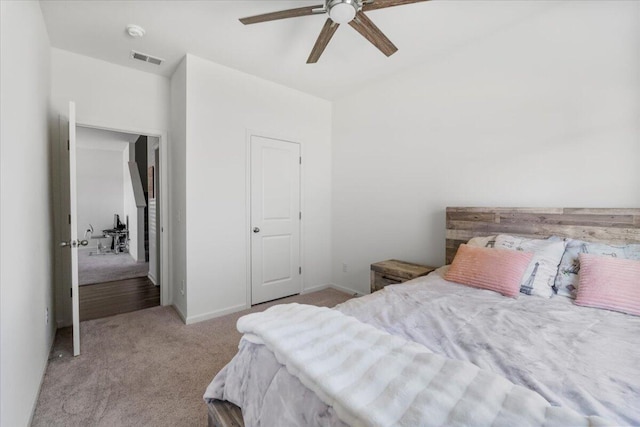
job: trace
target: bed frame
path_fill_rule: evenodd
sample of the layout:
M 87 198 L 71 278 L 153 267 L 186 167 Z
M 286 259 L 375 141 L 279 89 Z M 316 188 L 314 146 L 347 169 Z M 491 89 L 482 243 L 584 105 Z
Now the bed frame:
M 446 212 L 446 263 L 450 264 L 454 257 L 460 244 L 465 243 L 473 237 L 500 234 L 509 234 L 527 237 L 542 238 L 553 235 L 595 242 L 614 244 L 640 243 L 640 208 L 501 208 L 479 207 L 447 207 Z
M 244 427 L 244 422 L 241 410 L 239 407 L 229 402 L 221 400 L 216 400 L 207 405 L 208 409 L 208 427 Z
M 479 207 L 447 207 L 446 212 L 446 263 L 450 264 L 454 257 L 460 244 L 465 243 L 473 237 L 503 234 L 542 238 L 553 235 L 603 243 L 617 244 L 640 243 L 640 208 L 501 208 Z M 216 400 L 208 405 L 208 427 L 244 427 L 241 409 L 237 406 L 225 401 Z

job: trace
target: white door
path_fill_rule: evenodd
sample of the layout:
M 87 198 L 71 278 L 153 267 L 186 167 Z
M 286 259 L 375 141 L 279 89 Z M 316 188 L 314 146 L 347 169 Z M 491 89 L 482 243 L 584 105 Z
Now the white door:
M 251 268 L 252 292 L 251 303 L 255 304 L 299 293 L 301 292 L 300 233 L 300 144 L 252 135 L 250 140 L 251 150 Z
M 86 240 L 78 241 L 77 230 L 77 195 L 76 172 L 76 128 L 75 105 L 74 101 L 69 103 L 68 138 L 69 160 L 69 189 L 70 187 L 69 202 L 70 234 L 68 241 L 61 242 L 61 246 L 67 247 L 71 252 L 71 286 L 72 308 L 73 332 L 73 352 L 75 357 L 80 354 L 80 333 L 79 310 L 78 268 L 78 246 L 82 245 L 86 246 L 88 242 Z

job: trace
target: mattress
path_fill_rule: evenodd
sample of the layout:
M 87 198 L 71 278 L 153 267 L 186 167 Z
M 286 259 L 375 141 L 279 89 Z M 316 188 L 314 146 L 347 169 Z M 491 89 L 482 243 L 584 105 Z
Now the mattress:
M 482 368 L 502 375 L 511 381 L 537 392 L 553 405 L 571 408 L 585 415 L 597 415 L 621 425 L 640 425 L 640 358 L 636 350 L 640 347 L 640 318 L 610 311 L 575 306 L 572 300 L 563 297 L 545 298 L 522 295 L 516 300 L 495 293 L 444 281 L 443 276 L 446 266 L 429 275 L 400 285 L 388 286 L 382 291 L 341 304 L 336 309 L 380 329 L 422 344 L 435 353 L 454 359 L 468 361 Z M 283 367 L 265 346 L 242 340 L 237 356 L 213 379 L 204 398 L 227 400 L 242 407 L 246 425 L 343 425 L 331 407 L 326 405 Z

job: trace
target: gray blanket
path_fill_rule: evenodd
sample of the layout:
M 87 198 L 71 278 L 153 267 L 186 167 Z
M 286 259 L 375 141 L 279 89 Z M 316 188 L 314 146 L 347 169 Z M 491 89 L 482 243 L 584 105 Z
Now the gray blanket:
M 434 352 L 451 358 L 470 361 L 480 367 L 503 375 L 510 380 L 538 392 L 552 404 L 571 408 L 585 415 L 598 415 L 620 424 L 640 425 L 640 324 L 640 318 L 608 311 L 578 307 L 569 299 L 562 297 L 547 299 L 523 295 L 516 300 L 497 294 L 447 282 L 441 276 L 444 271 L 440 270 L 430 275 L 401 285 L 390 286 L 372 295 L 348 301 L 335 308 L 374 326 L 423 344 Z M 242 407 L 246 425 L 342 425 L 331 408 L 324 404 L 284 368 L 264 346 L 243 342 L 234 360 L 218 374 L 207 390 L 205 397 L 228 400 Z

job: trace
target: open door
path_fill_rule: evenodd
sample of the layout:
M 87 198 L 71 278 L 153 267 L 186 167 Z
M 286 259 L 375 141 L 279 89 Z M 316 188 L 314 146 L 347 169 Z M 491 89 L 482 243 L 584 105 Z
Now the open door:
M 78 231 L 77 226 L 77 194 L 76 171 L 76 131 L 75 102 L 69 102 L 69 120 L 68 138 L 69 160 L 69 189 L 70 187 L 69 202 L 70 234 L 68 241 L 61 242 L 60 245 L 71 249 L 71 286 L 72 308 L 73 332 L 73 350 L 74 356 L 80 355 L 80 337 L 78 271 L 78 247 L 88 245 L 87 240 L 79 241 L 77 235 Z

